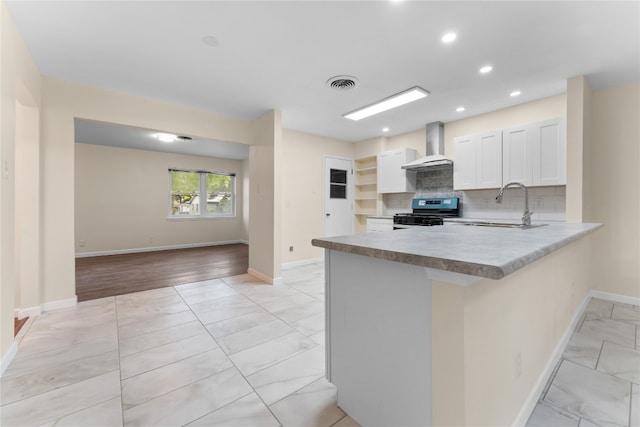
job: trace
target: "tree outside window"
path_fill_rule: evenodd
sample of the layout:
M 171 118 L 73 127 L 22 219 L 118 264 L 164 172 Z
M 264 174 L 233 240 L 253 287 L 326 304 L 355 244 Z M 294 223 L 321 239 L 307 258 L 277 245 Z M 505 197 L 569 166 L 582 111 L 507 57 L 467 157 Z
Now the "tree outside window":
M 234 199 L 235 175 L 202 171 L 187 171 L 170 169 L 170 217 L 178 218 L 193 217 L 234 217 L 235 200 Z

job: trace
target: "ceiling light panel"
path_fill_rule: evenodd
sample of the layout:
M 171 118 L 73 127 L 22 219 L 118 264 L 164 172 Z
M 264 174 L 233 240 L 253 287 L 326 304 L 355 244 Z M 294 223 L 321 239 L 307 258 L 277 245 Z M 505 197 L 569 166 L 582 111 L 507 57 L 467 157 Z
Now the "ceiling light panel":
M 479 72 L 483 74 L 486 74 L 492 71 L 493 67 L 489 65 L 487 65 L 480 68 Z
M 443 43 L 451 43 L 456 40 L 457 36 L 457 34 L 453 32 L 450 32 L 443 35 L 441 39 Z
M 380 113 L 409 103 L 429 96 L 429 92 L 419 87 L 414 87 L 412 88 L 389 97 L 368 106 L 366 106 L 343 115 L 343 117 L 356 121 Z

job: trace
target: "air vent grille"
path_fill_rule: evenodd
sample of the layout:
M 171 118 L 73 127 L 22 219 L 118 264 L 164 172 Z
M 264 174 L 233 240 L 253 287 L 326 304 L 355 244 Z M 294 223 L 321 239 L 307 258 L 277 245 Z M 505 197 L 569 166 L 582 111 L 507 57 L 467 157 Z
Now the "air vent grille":
M 342 75 L 340 76 L 336 76 L 331 78 L 326 82 L 327 86 L 335 90 L 340 91 L 344 91 L 354 89 L 357 85 L 357 78 L 352 76 Z

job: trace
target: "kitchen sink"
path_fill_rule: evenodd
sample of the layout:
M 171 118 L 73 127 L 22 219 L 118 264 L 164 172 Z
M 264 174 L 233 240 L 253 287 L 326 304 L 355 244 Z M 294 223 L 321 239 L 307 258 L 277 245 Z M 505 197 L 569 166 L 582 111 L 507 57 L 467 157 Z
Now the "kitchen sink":
M 450 222 L 450 224 L 458 225 L 471 226 L 492 227 L 507 228 L 524 229 L 528 229 L 535 228 L 547 225 L 548 224 L 536 224 L 526 225 L 518 223 L 490 222 L 492 221 L 462 221 L 460 222 Z

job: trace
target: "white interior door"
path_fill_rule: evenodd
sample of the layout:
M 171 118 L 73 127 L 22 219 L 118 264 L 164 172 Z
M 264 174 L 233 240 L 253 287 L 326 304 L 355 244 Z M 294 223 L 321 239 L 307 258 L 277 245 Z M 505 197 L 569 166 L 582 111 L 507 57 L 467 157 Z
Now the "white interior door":
M 328 156 L 324 156 L 324 236 L 326 237 L 353 234 L 353 201 L 354 197 L 353 172 L 353 161 L 349 159 Z

